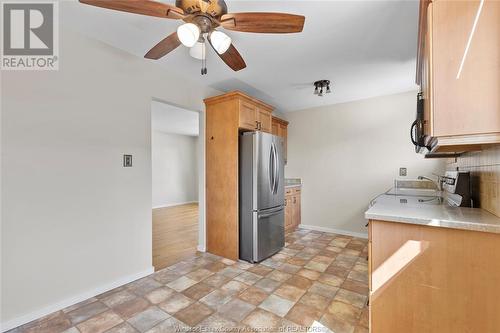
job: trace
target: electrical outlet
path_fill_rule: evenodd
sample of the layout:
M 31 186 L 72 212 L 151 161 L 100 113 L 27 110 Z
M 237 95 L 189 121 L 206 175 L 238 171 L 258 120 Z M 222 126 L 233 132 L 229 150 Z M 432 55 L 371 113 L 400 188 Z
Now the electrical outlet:
M 407 168 L 401 167 L 399 170 L 399 176 L 405 177 L 406 175 L 407 177 Z
M 132 167 L 132 155 L 123 155 L 123 167 Z

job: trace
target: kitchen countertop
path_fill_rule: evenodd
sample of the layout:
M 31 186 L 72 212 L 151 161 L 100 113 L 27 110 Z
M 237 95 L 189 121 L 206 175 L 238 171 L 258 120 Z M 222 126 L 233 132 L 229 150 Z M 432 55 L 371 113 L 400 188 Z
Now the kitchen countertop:
M 369 219 L 412 224 L 476 231 L 495 233 L 500 233 L 500 218 L 482 209 L 474 208 L 453 207 L 439 201 L 438 197 L 433 196 L 431 192 L 419 190 L 414 191 L 405 190 L 404 194 L 393 189 L 373 199 L 371 207 L 365 213 L 365 218 Z
M 302 186 L 302 180 L 299 178 L 286 178 L 285 181 L 285 188 L 300 187 Z

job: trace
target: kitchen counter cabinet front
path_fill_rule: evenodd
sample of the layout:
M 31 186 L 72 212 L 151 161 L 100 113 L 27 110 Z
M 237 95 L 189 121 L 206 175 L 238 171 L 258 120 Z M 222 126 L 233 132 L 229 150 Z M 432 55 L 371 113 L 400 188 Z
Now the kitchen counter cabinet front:
M 372 333 L 419 333 L 500 332 L 500 234 L 373 220 L 369 221 L 370 322 Z
M 290 186 L 285 188 L 285 232 L 289 232 L 293 231 L 300 225 L 301 221 L 301 186 Z

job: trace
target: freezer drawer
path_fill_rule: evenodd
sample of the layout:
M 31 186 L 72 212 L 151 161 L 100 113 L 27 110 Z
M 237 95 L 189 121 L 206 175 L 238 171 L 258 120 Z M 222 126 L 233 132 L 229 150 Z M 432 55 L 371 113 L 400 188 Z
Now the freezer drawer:
M 280 206 L 275 208 L 266 210 L 252 212 L 246 221 L 240 221 L 240 234 L 240 258 L 249 262 L 259 262 L 280 251 L 284 244 L 284 207 Z
M 280 251 L 284 244 L 284 208 L 282 207 L 278 210 L 270 211 L 255 212 L 256 218 L 256 228 L 257 240 L 255 245 L 254 243 L 254 261 L 259 262 Z

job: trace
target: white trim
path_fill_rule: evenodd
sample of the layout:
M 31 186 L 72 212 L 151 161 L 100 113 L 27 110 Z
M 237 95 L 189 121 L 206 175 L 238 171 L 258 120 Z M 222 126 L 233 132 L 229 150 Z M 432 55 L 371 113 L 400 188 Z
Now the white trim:
M 318 226 L 300 224 L 299 227 L 300 228 L 317 231 L 332 233 L 360 238 L 368 239 L 368 234 L 366 233 L 361 233 L 353 232 L 345 230 L 331 228 Z
M 151 267 L 143 271 L 120 278 L 119 279 L 88 291 L 73 296 L 57 303 L 52 304 L 40 309 L 0 324 L 1 332 L 5 332 L 9 330 L 20 326 L 50 314 L 58 311 L 108 291 L 116 288 L 154 273 L 154 267 Z
M 204 245 L 199 244 L 198 246 L 197 244 L 197 250 L 200 252 L 206 252 L 206 249 Z
M 165 208 L 177 206 L 189 204 L 200 203 L 197 201 L 187 201 L 189 202 L 185 202 L 169 204 L 163 205 L 155 206 L 151 209 Z

